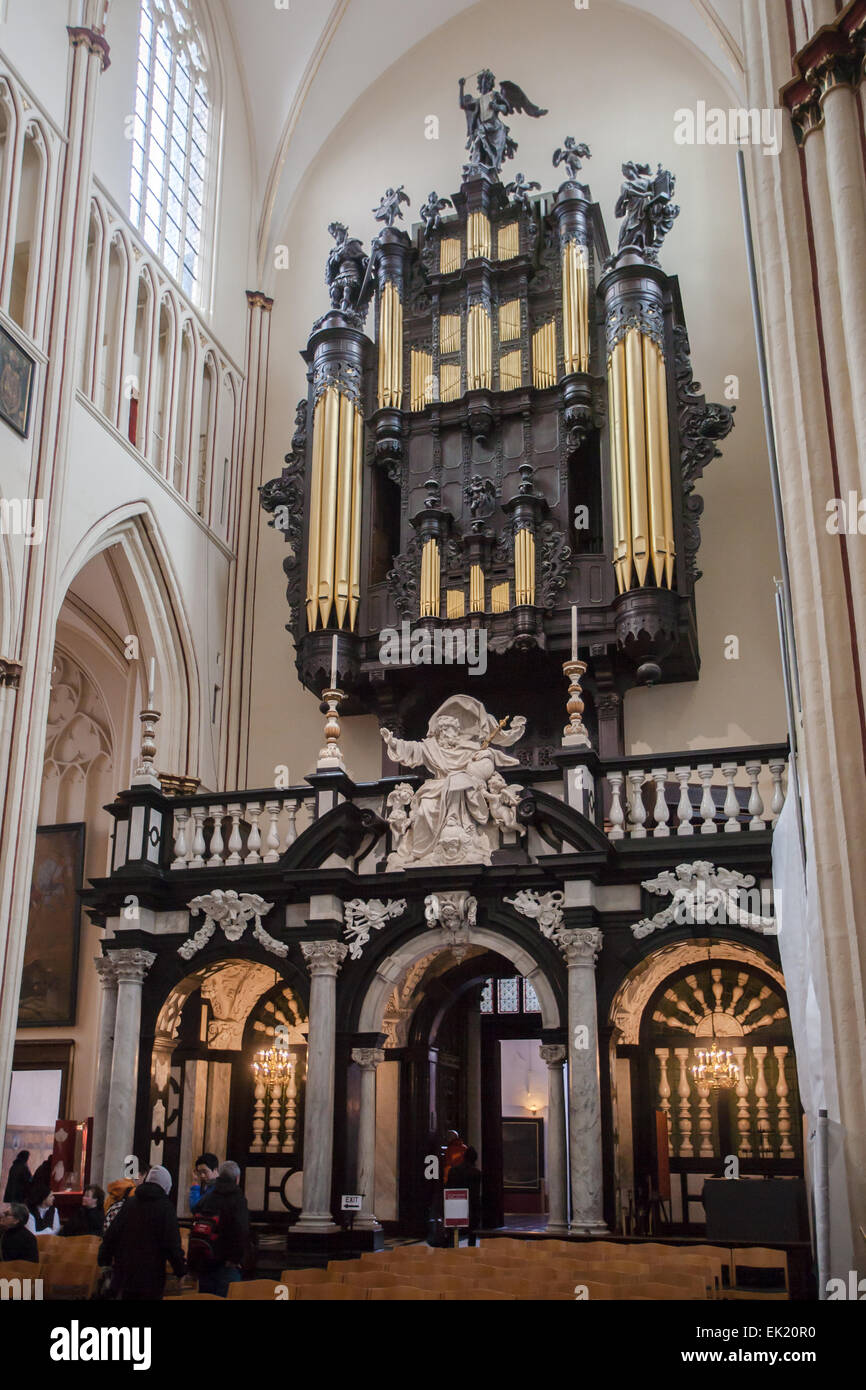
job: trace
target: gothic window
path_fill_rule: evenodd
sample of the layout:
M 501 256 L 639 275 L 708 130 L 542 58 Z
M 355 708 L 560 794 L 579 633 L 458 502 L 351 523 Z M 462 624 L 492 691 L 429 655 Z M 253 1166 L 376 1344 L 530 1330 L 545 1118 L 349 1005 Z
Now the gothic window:
M 205 45 L 190 0 L 141 0 L 130 194 L 130 218 L 186 294 L 201 300 L 204 276 L 203 253 L 203 221 L 206 209 L 212 137 L 215 125 Z

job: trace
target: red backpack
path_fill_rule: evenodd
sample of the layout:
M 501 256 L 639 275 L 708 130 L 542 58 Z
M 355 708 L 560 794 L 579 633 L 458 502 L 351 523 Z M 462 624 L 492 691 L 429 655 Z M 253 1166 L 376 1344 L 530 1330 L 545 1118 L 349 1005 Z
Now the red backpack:
M 203 1273 L 217 1263 L 216 1247 L 219 1239 L 220 1216 L 212 1214 L 196 1214 L 193 1219 L 187 1254 L 187 1263 L 189 1270 L 195 1273 Z

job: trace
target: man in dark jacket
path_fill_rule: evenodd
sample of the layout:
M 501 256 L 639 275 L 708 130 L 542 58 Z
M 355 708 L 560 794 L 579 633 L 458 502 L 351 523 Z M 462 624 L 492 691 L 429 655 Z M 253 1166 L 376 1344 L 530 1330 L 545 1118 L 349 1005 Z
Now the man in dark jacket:
M 30 1214 L 28 1208 L 22 1203 L 14 1202 L 0 1206 L 0 1258 L 3 1262 L 24 1261 L 39 1264 L 38 1244 L 36 1238 L 26 1227 Z
M 195 1214 L 197 1218 L 209 1216 L 218 1218 L 217 1236 L 214 1245 L 214 1262 L 200 1273 L 199 1291 L 226 1297 L 229 1284 L 241 1280 L 241 1270 L 249 1237 L 249 1213 L 246 1199 L 239 1187 L 240 1168 L 234 1161 L 226 1161 L 221 1166 L 215 1183 L 199 1202 Z
M 10 1168 L 3 1197 L 4 1203 L 18 1202 L 27 1203 L 29 1199 L 29 1191 L 32 1178 L 28 1164 L 29 1156 L 29 1150 L 22 1150 L 15 1158 Z
M 477 1231 L 481 1224 L 481 1191 L 482 1175 L 477 1166 L 478 1155 L 474 1147 L 468 1146 L 463 1154 L 462 1160 L 451 1168 L 447 1186 L 468 1189 L 468 1217 L 469 1225 L 466 1231 L 467 1243 L 471 1248 L 477 1245 Z
M 164 1167 L 153 1167 L 147 1174 L 145 1180 L 124 1204 L 121 1212 L 105 1234 L 99 1253 L 99 1264 L 113 1264 L 113 1289 L 121 1300 L 160 1300 L 164 1294 L 167 1260 L 177 1276 L 182 1277 L 185 1267 L 176 1212 L 169 1199 L 171 1176 Z
M 102 1236 L 105 1222 L 104 1202 L 105 1194 L 102 1188 L 97 1185 L 92 1185 L 84 1190 L 81 1205 L 73 1211 L 60 1233 L 63 1237 L 86 1236 Z

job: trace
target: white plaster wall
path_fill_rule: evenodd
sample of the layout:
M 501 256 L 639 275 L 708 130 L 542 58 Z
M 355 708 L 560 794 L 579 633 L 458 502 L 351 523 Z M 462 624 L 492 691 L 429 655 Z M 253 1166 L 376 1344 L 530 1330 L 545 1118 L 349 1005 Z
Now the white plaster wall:
M 703 665 L 698 683 L 631 693 L 626 701 L 626 752 L 780 739 L 785 732 L 772 580 L 777 567 L 733 151 L 728 148 L 684 147 L 674 144 L 674 112 L 699 100 L 728 108 L 731 95 L 701 55 L 670 29 L 610 0 L 580 12 L 558 0 L 485 0 L 417 45 L 363 95 L 321 150 L 300 187 L 285 232 L 291 264 L 276 280 L 264 477 L 278 473 L 293 430 L 295 402 L 307 391 L 300 353 L 314 320 L 328 307 L 323 271 L 330 243 L 326 224 L 337 217 L 368 242 L 376 228 L 371 211 L 386 186 L 404 182 L 413 200 L 410 220 L 431 188 L 448 195 L 459 186 L 466 130 L 457 104 L 457 77 L 489 64 L 498 75 L 519 81 L 531 99 L 551 110 L 541 121 L 516 116 L 509 122 L 521 148 L 508 169 L 557 187 L 550 154 L 568 132 L 589 143 L 594 153 L 586 174 L 614 242 L 618 231 L 613 214 L 624 159 L 661 160 L 676 173 L 682 213 L 662 252 L 663 269 L 680 277 L 696 375 L 712 400 L 723 400 L 725 377 L 739 375 L 741 392 L 734 431 L 699 488 L 706 500 L 697 602 Z M 251 780 L 270 779 L 275 762 L 310 767 L 322 728 L 317 702 L 298 685 L 290 641 L 283 630 L 287 617 L 282 570 L 284 542 L 262 519 L 253 656 L 255 671 Z M 372 719 L 346 721 L 344 744 L 355 777 L 376 775 L 380 754 Z M 740 661 L 724 660 L 724 638 L 731 633 L 740 637 Z M 439 116 L 439 140 L 424 139 L 424 120 L 429 113 Z
M 71 49 L 66 27 L 78 23 L 80 6 L 73 0 L 6 0 L 6 19 L 0 26 L 0 47 L 58 127 L 63 128 L 65 120 L 68 66 Z

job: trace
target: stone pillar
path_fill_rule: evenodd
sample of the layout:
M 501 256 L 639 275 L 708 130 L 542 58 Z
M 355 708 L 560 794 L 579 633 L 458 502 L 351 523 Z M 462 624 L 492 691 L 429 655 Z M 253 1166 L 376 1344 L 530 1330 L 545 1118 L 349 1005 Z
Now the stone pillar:
M 331 940 L 301 942 L 301 949 L 311 977 L 307 1075 L 305 1105 L 305 1123 L 302 1214 L 292 1231 L 298 1233 L 329 1233 L 340 1229 L 333 1220 L 330 1205 L 333 1150 L 336 999 L 336 977 L 348 950 L 347 945 Z
M 566 1048 L 562 1045 L 542 1045 L 539 1054 L 548 1067 L 548 1141 L 547 1145 L 549 1210 L 547 1230 L 549 1234 L 568 1233 L 568 1227 L 565 1104 L 564 1100 L 563 1067 L 566 1056 Z
M 602 945 L 602 934 L 597 928 L 565 930 L 560 934 L 560 944 L 566 958 L 568 971 L 569 1068 L 568 1073 L 569 1115 L 569 1145 L 571 1204 L 570 1232 L 580 1234 L 604 1233 L 607 1229 L 603 1219 L 603 1181 L 595 974 L 595 962 Z
M 106 1142 L 117 1002 L 118 984 L 116 963 L 108 956 L 98 956 L 94 962 L 102 986 L 96 1080 L 94 1104 L 94 1132 L 92 1146 L 91 1172 L 93 1181 L 102 1184 L 113 1179 L 105 1173 Z
M 123 1160 L 133 1152 L 135 1114 L 137 1093 L 142 982 L 156 958 L 155 954 L 138 948 L 110 951 L 109 959 L 115 970 L 117 981 L 116 1013 L 108 1105 L 108 1118 L 105 1142 L 104 1167 L 105 1176 L 109 1181 L 122 1176 Z
M 351 1057 L 361 1068 L 361 1080 L 357 1172 L 357 1192 L 364 1196 L 361 1211 L 354 1224 L 356 1229 L 381 1230 L 375 1215 L 376 1092 L 376 1069 L 385 1059 L 384 1050 L 372 1048 L 357 1048 L 352 1050 Z

